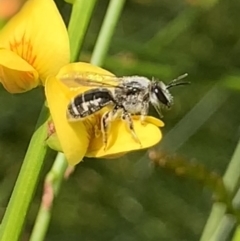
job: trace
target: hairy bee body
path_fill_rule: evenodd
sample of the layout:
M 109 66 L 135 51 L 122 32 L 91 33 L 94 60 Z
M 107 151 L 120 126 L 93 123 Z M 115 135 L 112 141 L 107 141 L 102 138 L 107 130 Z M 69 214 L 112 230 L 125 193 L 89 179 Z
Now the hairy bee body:
M 167 85 L 160 81 L 150 80 L 148 78 L 139 76 L 131 76 L 121 77 L 107 76 L 104 82 L 104 76 L 102 82 L 96 81 L 73 74 L 74 75 L 62 78 L 62 81 L 73 81 L 82 86 L 91 86 L 92 88 L 74 97 L 69 104 L 67 108 L 67 117 L 69 121 L 77 121 L 96 113 L 105 107 L 111 108 L 105 112 L 102 117 L 101 126 L 105 146 L 107 143 L 107 134 L 109 123 L 119 117 L 126 122 L 134 138 L 140 143 L 135 132 L 131 116 L 134 115 L 140 115 L 143 123 L 145 117 L 148 113 L 149 109 L 149 104 L 152 104 L 161 118 L 161 111 L 162 107 L 171 107 L 173 103 L 173 98 L 169 91 L 169 88 L 179 85 L 188 84 L 185 82 L 176 82 L 185 77 L 187 74 L 181 76 L 171 82 Z

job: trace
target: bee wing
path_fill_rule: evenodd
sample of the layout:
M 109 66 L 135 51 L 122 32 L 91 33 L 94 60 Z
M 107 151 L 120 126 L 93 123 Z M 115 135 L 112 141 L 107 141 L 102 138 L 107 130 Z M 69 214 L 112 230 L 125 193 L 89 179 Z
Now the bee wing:
M 60 77 L 60 79 L 63 83 L 69 87 L 77 87 L 81 86 L 94 87 L 104 87 L 121 88 L 122 86 L 122 78 L 117 77 L 109 75 L 104 75 L 93 73 L 87 72 L 83 73 L 75 72 L 71 72 L 73 73 L 66 74 Z

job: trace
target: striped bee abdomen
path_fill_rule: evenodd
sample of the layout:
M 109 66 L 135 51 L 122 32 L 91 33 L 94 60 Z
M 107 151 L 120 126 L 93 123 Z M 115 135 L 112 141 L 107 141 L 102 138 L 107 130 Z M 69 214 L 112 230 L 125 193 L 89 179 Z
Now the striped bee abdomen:
M 96 89 L 92 89 L 85 92 L 73 98 L 71 102 L 68 106 L 67 113 L 68 111 L 67 116 L 72 119 L 80 119 L 95 113 L 100 110 L 104 107 L 106 106 L 114 103 L 114 99 L 110 90 L 106 88 L 98 88 Z

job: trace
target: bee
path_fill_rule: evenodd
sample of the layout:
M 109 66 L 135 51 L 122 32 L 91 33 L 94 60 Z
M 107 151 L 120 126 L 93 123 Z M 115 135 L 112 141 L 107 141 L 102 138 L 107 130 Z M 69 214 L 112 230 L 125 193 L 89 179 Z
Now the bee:
M 164 82 L 153 79 L 151 80 L 145 77 L 139 76 L 126 76 L 120 77 L 99 75 L 94 73 L 71 73 L 61 77 L 61 81 L 69 86 L 69 85 L 77 87 L 82 86 L 93 87 L 74 97 L 67 106 L 67 119 L 70 121 L 80 121 L 87 117 L 96 113 L 106 107 L 108 107 L 106 112 L 102 115 L 101 122 L 101 130 L 103 137 L 103 142 L 106 149 L 107 143 L 107 135 L 111 122 L 120 117 L 127 125 L 134 139 L 141 145 L 134 128 L 132 117 L 134 115 L 140 115 L 140 120 L 143 125 L 145 118 L 148 115 L 150 104 L 154 107 L 160 117 L 162 117 L 161 109 L 164 107 L 170 108 L 173 104 L 173 97 L 169 91 L 170 88 L 176 86 L 189 84 L 189 82 L 180 81 L 188 75 L 186 73 L 173 80 L 168 84 L 164 84 Z

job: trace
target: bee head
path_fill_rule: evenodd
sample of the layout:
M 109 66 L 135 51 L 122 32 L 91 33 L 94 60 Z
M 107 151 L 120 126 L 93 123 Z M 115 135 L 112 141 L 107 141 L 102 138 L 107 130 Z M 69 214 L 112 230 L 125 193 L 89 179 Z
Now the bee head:
M 164 106 L 168 108 L 169 108 L 172 106 L 173 102 L 173 97 L 169 91 L 169 89 L 175 86 L 190 84 L 189 82 L 179 82 L 179 81 L 187 76 L 187 74 L 184 74 L 171 81 L 170 83 L 166 85 L 161 81 L 155 81 L 157 80 L 152 81 L 151 89 L 150 91 L 151 95 L 150 99 L 152 104 L 160 116 L 161 117 L 162 116 L 161 111 L 161 107 Z
M 173 98 L 167 87 L 162 81 L 154 81 L 151 87 L 151 99 L 153 104 L 160 104 L 165 106 L 170 107 L 172 102 Z

